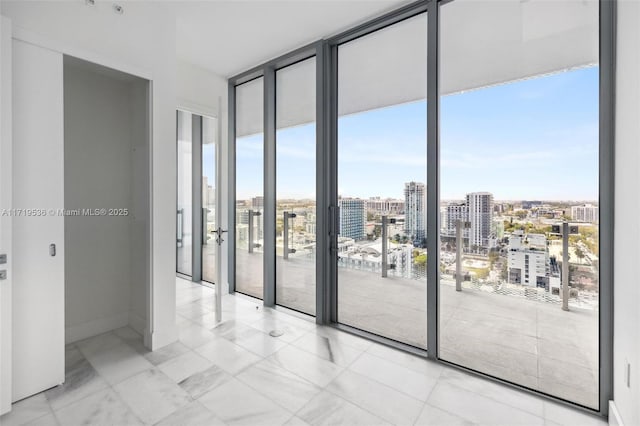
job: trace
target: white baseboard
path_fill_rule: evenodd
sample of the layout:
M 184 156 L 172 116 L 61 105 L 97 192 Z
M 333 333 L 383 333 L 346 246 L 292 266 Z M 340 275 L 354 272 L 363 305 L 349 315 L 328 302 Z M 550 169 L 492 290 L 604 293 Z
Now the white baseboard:
M 127 326 L 129 323 L 129 312 L 119 314 L 104 318 L 97 319 L 80 324 L 66 327 L 65 332 L 65 343 L 67 344 L 79 341 L 91 337 L 119 328 Z
M 165 346 L 174 342 L 178 340 L 178 328 L 175 324 L 162 330 L 157 330 L 151 333 L 150 333 L 145 330 L 144 337 L 145 341 L 144 342 L 145 346 L 153 351 L 157 350 Z
M 608 422 L 610 426 L 624 426 L 624 425 L 618 411 L 614 401 L 610 399 L 609 404 L 609 409 Z

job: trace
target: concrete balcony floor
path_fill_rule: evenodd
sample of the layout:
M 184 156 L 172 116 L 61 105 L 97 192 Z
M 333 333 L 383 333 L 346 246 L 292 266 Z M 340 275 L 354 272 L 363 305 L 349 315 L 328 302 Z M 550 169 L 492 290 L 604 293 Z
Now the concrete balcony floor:
M 440 290 L 440 358 L 483 373 L 590 407 L 598 407 L 598 310 L 573 307 L 569 312 L 562 311 L 560 305 L 464 287 L 462 292 L 456 292 L 454 282 L 442 280 Z M 395 277 L 382 278 L 379 273 L 339 268 L 338 315 L 341 323 L 421 348 L 426 348 L 426 282 Z M 292 258 L 286 261 L 277 257 L 277 301 L 280 305 L 312 314 L 315 308 L 314 263 L 308 260 Z M 240 291 L 256 296 L 262 295 L 262 253 L 251 255 L 238 252 L 237 266 Z

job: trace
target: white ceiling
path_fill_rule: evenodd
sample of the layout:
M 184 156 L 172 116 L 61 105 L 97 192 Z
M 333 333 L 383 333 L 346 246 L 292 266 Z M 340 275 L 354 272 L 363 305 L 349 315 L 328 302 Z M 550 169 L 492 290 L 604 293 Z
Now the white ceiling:
M 405 4 L 408 0 L 160 0 L 150 1 L 118 0 L 126 5 L 124 15 L 113 14 L 112 0 L 98 0 L 94 8 L 85 6 L 84 0 L 60 1 L 1 1 L 1 11 L 19 24 L 65 40 L 72 40 L 89 49 L 96 45 L 103 50 L 133 63 L 148 62 L 150 49 L 157 41 L 160 49 L 172 40 L 164 40 L 158 32 L 166 25 L 177 25 L 176 51 L 179 58 L 228 77 L 311 42 L 337 33 Z M 456 0 L 442 6 L 440 20 L 440 85 L 442 94 L 450 94 L 595 64 L 598 59 L 598 0 Z M 417 17 L 341 46 L 339 54 L 339 114 L 343 115 L 423 99 L 426 92 L 426 34 L 424 17 Z M 287 109 L 279 111 L 282 125 L 294 125 L 312 121 L 314 117 L 312 100 L 302 94 L 314 92 L 312 71 L 290 73 L 278 95 L 288 98 Z M 261 103 L 246 95 L 246 106 L 237 135 L 256 133 L 262 120 Z
M 215 0 L 211 1 L 188 1 L 176 2 L 177 28 L 177 53 L 179 59 L 201 66 L 225 77 L 230 77 L 240 72 L 329 35 L 333 35 L 409 2 L 405 0 L 237 0 Z
M 456 0 L 440 8 L 440 94 L 447 95 L 592 65 L 598 63 L 598 0 Z M 338 102 L 339 116 L 425 99 L 427 76 L 427 46 L 426 15 L 421 15 L 340 46 L 338 54 Z M 308 97 L 299 95 L 308 92 L 313 82 L 313 69 L 303 73 L 291 74 L 287 80 L 287 91 L 300 96 L 287 96 L 287 125 L 296 125 L 315 120 L 314 109 L 308 106 Z M 253 91 L 242 100 L 244 104 L 236 132 L 240 136 L 260 132 L 262 122 L 261 97 Z

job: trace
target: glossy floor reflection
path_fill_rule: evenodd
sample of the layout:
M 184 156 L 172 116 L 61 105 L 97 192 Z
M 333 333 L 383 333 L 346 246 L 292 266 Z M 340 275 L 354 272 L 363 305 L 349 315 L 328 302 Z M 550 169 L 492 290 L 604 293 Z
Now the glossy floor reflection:
M 215 299 L 212 289 L 177 279 L 177 320 L 180 330 L 179 341 L 157 351 L 149 352 L 142 346 L 141 337 L 128 327 L 67 346 L 67 378 L 65 384 L 17 403 L 10 414 L 0 418 L 1 426 L 24 425 L 136 425 L 149 424 L 190 426 L 215 425 L 389 425 L 606 425 L 601 419 L 543 399 L 331 328 L 316 326 L 313 321 L 278 310 L 264 309 L 258 301 L 241 296 L 223 296 L 223 324 L 216 325 L 212 317 Z M 274 329 L 285 331 L 281 337 L 272 337 L 267 333 Z

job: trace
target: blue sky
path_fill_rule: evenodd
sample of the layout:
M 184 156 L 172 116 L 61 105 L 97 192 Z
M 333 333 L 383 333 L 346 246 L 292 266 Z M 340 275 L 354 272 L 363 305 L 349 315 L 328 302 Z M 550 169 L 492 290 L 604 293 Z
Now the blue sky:
M 441 199 L 462 199 L 467 192 L 490 190 L 498 200 L 540 199 L 545 200 L 598 200 L 598 68 L 587 68 L 449 96 L 441 97 Z M 426 102 L 421 101 L 346 116 L 339 118 L 339 192 L 345 196 L 369 197 L 374 196 L 402 198 L 404 182 L 414 180 L 426 183 Z M 315 125 L 307 125 L 279 130 L 277 136 L 278 198 L 313 198 L 315 193 Z M 238 199 L 262 192 L 262 135 L 254 135 L 237 140 L 237 181 Z

